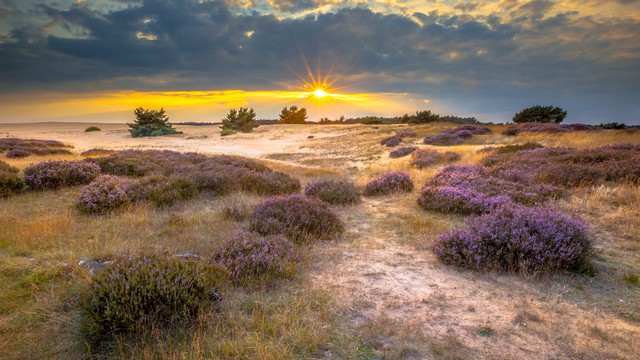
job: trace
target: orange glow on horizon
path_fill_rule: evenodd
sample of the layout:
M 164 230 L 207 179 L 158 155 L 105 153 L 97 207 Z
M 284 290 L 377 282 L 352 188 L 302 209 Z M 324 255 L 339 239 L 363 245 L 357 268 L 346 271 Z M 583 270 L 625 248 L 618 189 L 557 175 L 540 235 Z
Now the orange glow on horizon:
M 75 122 L 129 122 L 133 120 L 132 110 L 140 106 L 155 109 L 164 108 L 172 122 L 193 121 L 220 121 L 231 108 L 246 107 L 253 107 L 260 118 L 276 118 L 280 110 L 286 106 L 296 105 L 300 107 L 308 107 L 310 120 L 314 121 L 324 117 L 336 119 L 342 115 L 348 117 L 355 116 L 374 115 L 393 116 L 417 110 L 409 94 L 371 93 L 335 93 L 326 88 L 309 91 L 252 91 L 236 90 L 141 92 L 137 91 L 126 91 L 83 93 L 50 93 L 46 92 L 26 93 L 16 93 L 9 95 L 0 95 L 0 105 L 3 109 L 0 122 L 70 121 Z

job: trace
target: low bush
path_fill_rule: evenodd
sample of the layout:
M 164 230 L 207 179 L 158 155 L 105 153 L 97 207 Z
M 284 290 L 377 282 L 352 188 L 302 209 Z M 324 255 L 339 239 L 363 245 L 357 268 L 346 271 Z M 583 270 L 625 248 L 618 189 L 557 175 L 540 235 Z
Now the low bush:
M 442 153 L 435 150 L 427 149 L 421 149 L 416 151 L 412 154 L 412 158 L 411 165 L 417 167 L 418 169 L 422 169 L 427 167 L 449 163 L 460 159 L 460 154 L 453 152 L 446 152 Z
M 534 142 L 528 142 L 526 143 L 520 144 L 506 145 L 495 149 L 495 153 L 500 154 L 514 153 L 519 151 L 526 150 L 531 150 L 541 148 L 545 147 L 544 146 L 538 143 Z
M 344 230 L 344 225 L 337 215 L 329 209 L 327 203 L 317 199 L 298 194 L 291 195 L 270 197 L 258 204 L 249 220 L 250 229 L 263 235 L 276 234 L 284 234 L 295 242 L 302 242 L 308 239 L 314 240 L 325 239 L 340 235 Z
M 444 133 L 455 134 L 460 135 L 458 136 L 464 137 L 459 133 L 464 132 L 468 133 L 472 135 L 482 135 L 491 133 L 491 130 L 489 128 L 475 125 L 463 125 L 453 129 L 448 129 L 444 131 Z
M 456 145 L 461 144 L 465 141 L 463 138 L 455 134 L 445 133 L 441 133 L 431 137 L 425 137 L 423 141 L 424 144 L 433 145 Z
M 592 247 L 585 224 L 546 207 L 529 208 L 518 206 L 504 206 L 484 215 L 465 219 L 467 227 L 439 235 L 434 245 L 433 251 L 444 263 L 462 268 L 477 270 L 491 270 L 520 272 L 533 274 L 560 269 L 579 269 L 583 267 L 592 251 Z
M 399 131 L 395 136 L 403 138 L 406 137 L 416 137 L 417 135 L 418 134 L 414 131 L 410 130 L 406 130 L 402 131 Z
M 119 260 L 101 270 L 93 279 L 83 304 L 89 320 L 88 327 L 92 335 L 100 337 L 123 333 L 142 333 L 157 327 L 174 326 L 194 320 L 199 312 L 208 304 L 221 299 L 215 288 L 215 277 L 204 274 L 197 262 L 193 260 L 155 256 Z
M 91 132 L 100 131 L 102 130 L 98 127 L 94 126 L 90 126 L 85 129 L 85 132 Z
M 514 136 L 523 132 L 531 132 L 554 133 L 562 133 L 578 131 L 596 131 L 602 128 L 583 124 L 567 124 L 545 123 L 526 123 L 509 127 L 503 131 L 503 135 Z
M 388 172 L 383 174 L 366 184 L 363 192 L 365 196 L 385 195 L 398 192 L 411 192 L 414 186 L 413 182 L 408 174 L 400 171 L 395 171 L 393 172 Z
M 343 179 L 339 180 L 321 180 L 308 183 L 305 189 L 305 195 L 318 198 L 326 202 L 333 204 L 353 204 L 360 201 L 360 196 L 358 190 L 353 182 Z
M 228 270 L 235 281 L 240 282 L 262 279 L 289 277 L 295 274 L 298 257 L 293 245 L 284 235 L 273 235 L 263 236 L 255 232 L 239 231 L 214 250 L 211 257 L 213 261 Z
M 419 149 L 418 147 L 414 146 L 410 146 L 408 147 L 399 147 L 393 150 L 389 153 L 390 158 L 398 158 L 406 156 L 410 154 Z
M 544 184 L 540 184 L 523 177 L 522 182 L 514 181 L 510 179 L 498 177 L 480 165 L 466 165 L 462 166 L 450 166 L 446 167 L 430 180 L 426 184 L 427 187 L 454 187 L 462 190 L 463 189 L 479 194 L 486 198 L 502 195 L 510 197 L 514 202 L 526 205 L 532 205 L 546 201 L 559 195 L 560 191 L 556 187 Z M 526 172 L 527 175 L 531 173 Z
M 24 189 L 26 184 L 24 180 L 18 174 L 19 170 L 0 160 L 0 198 L 7 197 L 20 192 Z
M 300 181 L 286 174 L 279 172 L 268 172 L 246 171 L 240 178 L 239 180 L 242 190 L 254 192 L 261 195 L 280 195 L 296 193 L 300 192 L 301 186 Z
M 71 147 L 55 140 L 41 140 L 12 138 L 2 138 L 0 141 L 0 153 L 7 151 L 6 152 L 5 156 L 9 158 L 21 158 L 33 155 L 69 154 L 72 154 L 67 148 Z
M 402 141 L 402 137 L 394 135 L 383 139 L 380 142 L 381 145 L 385 145 L 388 147 L 393 147 L 399 145 Z
M 237 133 L 238 132 L 232 129 L 222 129 L 220 133 L 221 136 L 226 136 L 233 135 Z
M 417 201 L 420 206 L 426 210 L 448 213 L 469 214 L 480 214 L 492 211 L 499 207 L 512 204 L 514 204 L 510 197 L 502 195 L 488 196 L 467 188 L 440 186 L 425 186 L 422 190 L 421 195 Z
M 617 144 L 615 145 L 586 149 L 562 148 L 534 148 L 530 150 L 521 150 L 516 152 L 496 153 L 483 158 L 483 164 L 491 168 L 491 172 L 494 176 L 529 182 L 544 182 L 565 187 L 598 184 L 606 181 L 640 183 L 640 146 L 628 144 Z
M 94 180 L 100 173 L 100 167 L 96 164 L 84 161 L 47 161 L 31 165 L 24 169 L 24 178 L 28 186 L 33 189 L 56 189 L 65 186 L 69 186 L 86 184 Z
M 148 201 L 158 206 L 170 206 L 180 201 L 190 199 L 198 195 L 198 190 L 196 185 L 187 179 L 179 177 L 166 177 L 157 175 L 141 179 L 132 185 L 129 189 L 130 198 L 135 201 Z
M 7 158 L 11 158 L 13 159 L 18 158 L 22 158 L 30 156 L 32 153 L 29 149 L 24 147 L 16 146 L 7 151 L 5 155 Z
M 101 175 L 83 189 L 76 203 L 79 210 L 90 213 L 106 213 L 122 207 L 130 202 L 129 190 L 132 185 L 131 181 L 110 175 Z

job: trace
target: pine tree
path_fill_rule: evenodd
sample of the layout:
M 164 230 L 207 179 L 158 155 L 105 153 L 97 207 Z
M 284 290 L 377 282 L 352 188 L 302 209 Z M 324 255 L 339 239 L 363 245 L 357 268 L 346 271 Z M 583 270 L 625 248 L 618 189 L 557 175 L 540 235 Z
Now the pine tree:
M 248 108 L 242 107 L 238 110 L 232 108 L 227 115 L 222 121 L 223 126 L 222 127 L 223 130 L 231 130 L 243 132 L 251 132 L 255 128 L 259 126 L 256 122 L 256 115 L 253 108 Z

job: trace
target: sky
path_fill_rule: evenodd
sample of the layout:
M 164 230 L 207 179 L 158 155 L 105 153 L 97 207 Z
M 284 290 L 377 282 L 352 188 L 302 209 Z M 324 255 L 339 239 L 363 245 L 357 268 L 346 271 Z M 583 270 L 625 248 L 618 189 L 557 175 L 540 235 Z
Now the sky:
M 172 121 L 219 121 L 232 107 L 253 106 L 259 118 L 276 118 L 282 107 L 294 105 L 307 107 L 310 119 L 372 115 L 393 116 L 428 109 L 444 115 L 473 116 L 484 122 L 508 122 L 519 109 L 538 104 L 560 106 L 568 111 L 566 122 L 595 124 L 613 122 L 640 125 L 640 0 L 500 0 L 478 1 L 446 0 L 141 0 L 0 0 L 0 122 L 76 121 L 89 122 L 131 122 L 134 107 L 165 108 Z M 319 86 L 330 95 L 320 98 L 312 95 Z

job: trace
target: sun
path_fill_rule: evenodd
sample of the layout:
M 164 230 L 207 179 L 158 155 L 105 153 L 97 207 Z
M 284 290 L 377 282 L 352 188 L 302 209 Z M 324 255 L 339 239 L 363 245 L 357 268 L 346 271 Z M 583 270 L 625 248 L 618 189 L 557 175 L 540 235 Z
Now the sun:
M 317 98 L 323 98 L 329 95 L 329 94 L 322 89 L 320 88 L 319 88 L 314 91 L 313 90 L 313 95 Z

